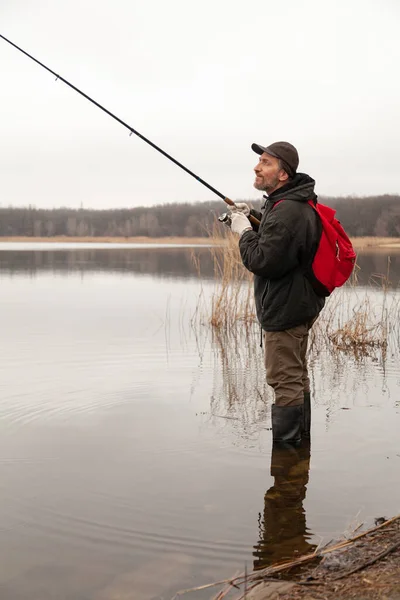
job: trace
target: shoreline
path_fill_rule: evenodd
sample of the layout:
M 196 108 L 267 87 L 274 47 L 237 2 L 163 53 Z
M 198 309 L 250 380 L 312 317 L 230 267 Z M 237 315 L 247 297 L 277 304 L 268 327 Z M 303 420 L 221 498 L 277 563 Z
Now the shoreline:
M 291 560 L 267 565 L 262 569 L 230 578 L 222 582 L 216 582 L 203 587 L 216 588 L 224 586 L 219 595 L 213 597 L 224 597 L 227 592 L 236 588 L 242 590 L 246 581 L 248 600 L 272 600 L 278 597 L 282 600 L 313 600 L 320 598 L 326 600 L 375 600 L 379 598 L 399 598 L 400 590 L 399 570 L 400 566 L 400 514 L 390 519 L 383 518 L 375 520 L 375 527 L 359 532 L 364 523 L 355 528 L 351 538 L 344 536 L 340 539 L 318 548 L 313 552 L 295 557 Z
M 119 244 L 169 244 L 174 245 L 178 244 L 193 245 L 209 245 L 215 243 L 212 238 L 200 237 L 162 237 L 158 238 L 142 237 L 116 237 L 72 236 L 31 237 L 28 236 L 5 236 L 0 238 L 0 242 L 15 243 L 82 243 Z
M 225 238 L 205 237 L 158 237 L 160 238 L 142 236 L 138 237 L 118 237 L 68 236 L 35 237 L 27 236 L 5 236 L 0 238 L 0 242 L 7 243 L 85 243 L 89 244 L 93 243 L 108 244 L 152 244 L 156 245 L 160 244 L 181 245 L 220 245 L 225 243 Z M 400 238 L 360 237 L 352 237 L 351 241 L 356 251 L 395 250 L 400 250 Z

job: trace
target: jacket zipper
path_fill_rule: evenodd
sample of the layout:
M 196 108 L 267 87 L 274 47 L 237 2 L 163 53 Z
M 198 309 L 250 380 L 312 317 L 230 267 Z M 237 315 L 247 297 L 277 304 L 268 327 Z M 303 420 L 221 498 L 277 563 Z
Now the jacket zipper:
M 261 299 L 261 303 L 262 309 L 264 306 L 264 301 L 269 290 L 270 282 L 268 281 L 265 289 Z

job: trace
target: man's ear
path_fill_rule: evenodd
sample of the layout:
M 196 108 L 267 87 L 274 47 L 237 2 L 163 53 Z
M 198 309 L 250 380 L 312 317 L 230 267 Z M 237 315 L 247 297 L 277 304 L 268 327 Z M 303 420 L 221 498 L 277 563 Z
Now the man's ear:
M 288 181 L 289 177 L 288 173 L 283 169 L 281 169 L 279 175 L 279 181 L 284 182 Z

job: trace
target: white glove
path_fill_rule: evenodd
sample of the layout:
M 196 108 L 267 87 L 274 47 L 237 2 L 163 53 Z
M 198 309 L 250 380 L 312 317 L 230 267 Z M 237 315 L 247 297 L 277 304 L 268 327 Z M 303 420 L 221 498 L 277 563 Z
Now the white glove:
M 248 219 L 242 212 L 232 211 L 231 216 L 231 231 L 240 235 L 241 236 L 246 230 L 252 230 L 252 227 Z
M 247 217 L 250 215 L 250 207 L 247 205 L 249 204 L 238 202 L 240 203 L 235 203 L 235 206 L 230 209 L 234 211 L 236 210 L 242 213 Z

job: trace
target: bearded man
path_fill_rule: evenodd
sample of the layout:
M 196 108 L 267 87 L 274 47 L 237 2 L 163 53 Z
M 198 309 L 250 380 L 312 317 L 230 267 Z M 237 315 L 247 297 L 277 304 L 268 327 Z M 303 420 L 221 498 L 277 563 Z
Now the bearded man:
M 266 147 L 256 144 L 252 144 L 252 150 L 259 155 L 259 161 L 254 169 L 256 177 L 253 187 L 266 193 L 260 214 L 244 203 L 237 203 L 231 214 L 231 230 L 240 235 L 239 246 L 242 260 L 245 267 L 254 274 L 254 288 L 257 316 L 263 331 L 267 383 L 274 389 L 275 401 L 272 407 L 272 430 L 274 442 L 298 444 L 302 437 L 309 437 L 311 420 L 310 386 L 306 356 L 309 332 L 324 304 L 324 299 L 315 292 L 308 276 L 321 235 L 322 225 L 318 215 L 307 201 L 318 202 L 314 190 L 315 182 L 309 175 L 297 172 L 299 160 L 297 149 L 289 142 L 275 142 Z M 259 226 L 252 226 L 248 218 L 251 214 L 261 221 Z

